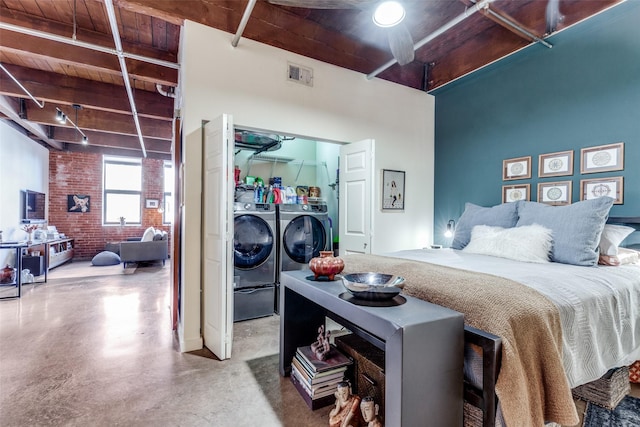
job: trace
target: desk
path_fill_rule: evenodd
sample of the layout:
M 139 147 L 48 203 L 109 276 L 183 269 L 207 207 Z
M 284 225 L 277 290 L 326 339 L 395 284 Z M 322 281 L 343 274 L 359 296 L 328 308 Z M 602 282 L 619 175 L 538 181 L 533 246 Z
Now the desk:
M 314 275 L 309 271 L 281 272 L 280 314 L 280 350 L 279 369 L 282 376 L 290 375 L 291 362 L 298 346 L 308 345 L 317 339 L 317 327 L 325 322 L 325 315 L 385 351 L 385 374 L 386 378 L 385 401 L 385 424 L 391 426 L 429 426 L 440 427 L 461 426 L 463 421 L 463 354 L 464 326 L 462 314 L 449 309 L 407 296 L 404 304 L 391 307 L 372 307 L 356 305 L 339 297 L 345 290 L 340 281 L 322 282 L 307 280 L 307 276 Z
M 13 267 L 16 268 L 16 276 L 14 282 L 9 284 L 2 284 L 0 287 L 3 291 L 0 299 L 17 298 L 21 298 L 21 282 L 22 260 L 22 250 L 29 246 L 25 243 L 17 243 L 13 244 L 5 243 L 0 243 L 0 249 L 14 249 L 16 252 L 16 265 Z M 16 287 L 17 295 L 4 295 L 4 289 L 11 286 Z

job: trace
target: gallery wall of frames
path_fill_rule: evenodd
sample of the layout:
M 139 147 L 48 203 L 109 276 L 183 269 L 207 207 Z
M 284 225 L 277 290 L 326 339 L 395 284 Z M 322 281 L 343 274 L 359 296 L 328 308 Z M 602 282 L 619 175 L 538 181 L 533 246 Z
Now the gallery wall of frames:
M 503 182 L 512 181 L 518 181 L 511 184 L 503 184 L 502 189 L 502 203 L 513 202 L 520 200 L 535 201 L 552 205 L 569 205 L 572 201 L 574 169 L 574 150 L 539 154 L 537 161 L 537 188 L 531 188 L 532 184 L 526 181 L 532 178 L 533 159 L 531 155 L 503 160 L 502 173 Z M 579 184 L 579 201 L 588 200 L 600 197 L 611 197 L 615 199 L 614 204 L 624 204 L 624 177 L 622 173 L 618 176 L 598 177 L 597 173 L 620 171 L 624 171 L 624 142 L 581 148 L 579 154 Z

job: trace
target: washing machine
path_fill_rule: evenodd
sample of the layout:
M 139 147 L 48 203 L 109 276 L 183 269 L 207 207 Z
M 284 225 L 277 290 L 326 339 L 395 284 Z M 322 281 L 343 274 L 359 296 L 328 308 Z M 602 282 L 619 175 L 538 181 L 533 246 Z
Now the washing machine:
M 274 314 L 275 294 L 275 286 L 277 274 L 277 249 L 278 245 L 277 224 L 277 212 L 274 204 L 246 202 L 234 202 L 234 321 L 245 320 Z
M 279 271 L 286 271 L 307 269 L 309 261 L 313 258 L 319 256 L 319 252 L 325 250 L 331 250 L 331 244 L 329 237 L 329 218 L 326 204 L 283 204 L 278 206 L 279 210 L 280 238 L 280 266 Z

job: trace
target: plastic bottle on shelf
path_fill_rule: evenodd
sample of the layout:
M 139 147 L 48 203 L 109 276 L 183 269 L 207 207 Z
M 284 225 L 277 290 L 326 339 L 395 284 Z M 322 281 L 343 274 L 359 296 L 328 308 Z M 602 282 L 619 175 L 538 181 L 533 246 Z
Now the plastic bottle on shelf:
M 254 187 L 254 202 L 257 203 L 262 203 L 263 193 L 263 187 L 259 185 Z
M 273 203 L 274 198 L 272 186 L 269 186 L 265 196 L 265 203 Z
M 287 186 L 285 190 L 285 203 L 291 204 L 295 204 L 296 202 L 296 195 L 295 191 L 292 186 Z

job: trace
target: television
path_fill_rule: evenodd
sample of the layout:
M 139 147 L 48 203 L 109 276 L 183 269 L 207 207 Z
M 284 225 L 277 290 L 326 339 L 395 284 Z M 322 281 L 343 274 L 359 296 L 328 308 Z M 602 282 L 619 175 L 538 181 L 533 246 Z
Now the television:
M 22 213 L 21 218 L 21 223 L 44 223 L 46 220 L 45 212 L 46 204 L 46 195 L 36 191 L 26 190 L 21 192 L 21 209 Z

